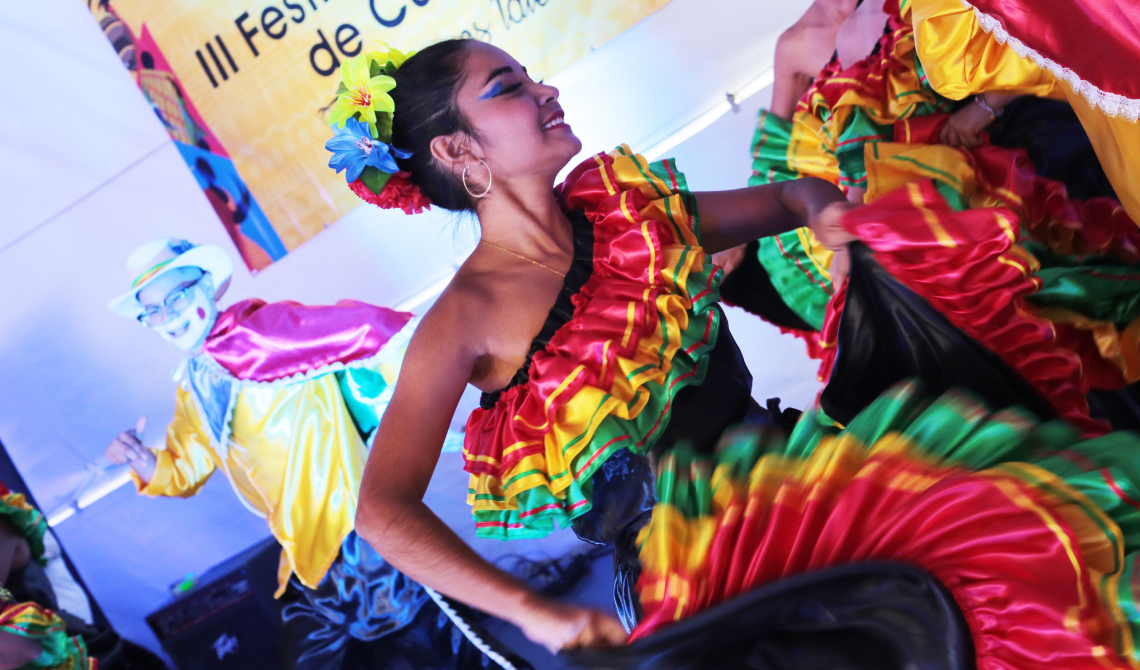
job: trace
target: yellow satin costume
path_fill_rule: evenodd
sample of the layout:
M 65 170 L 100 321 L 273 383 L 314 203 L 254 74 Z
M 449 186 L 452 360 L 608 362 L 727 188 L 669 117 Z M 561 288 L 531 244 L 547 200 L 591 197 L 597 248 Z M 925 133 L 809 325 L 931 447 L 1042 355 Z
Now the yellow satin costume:
M 306 587 L 315 588 L 339 552 L 342 541 L 353 528 L 360 481 L 366 458 L 365 446 L 342 399 L 335 375 L 329 374 L 287 387 L 243 388 L 239 393 L 231 424 L 231 444 L 224 459 L 210 444 L 188 390 L 178 388 L 175 416 L 167 431 L 166 450 L 155 450 L 158 463 L 153 479 L 146 485 L 132 472 L 140 493 L 155 496 L 189 497 L 197 493 L 216 469 L 222 469 L 241 498 L 264 519 L 283 548 L 279 572 L 279 595 L 293 572 Z M 330 480 L 329 473 L 339 474 Z
M 319 365 L 306 373 L 266 383 L 227 377 L 233 387 L 225 446 L 220 446 L 211 434 L 204 408 L 191 383 L 185 377 L 178 388 L 174 418 L 167 430 L 165 449 L 152 450 L 157 458 L 156 471 L 148 484 L 132 472 L 138 492 L 152 496 L 190 497 L 197 493 L 215 471 L 221 469 L 247 508 L 264 518 L 283 549 L 280 563 L 278 596 L 282 594 L 292 573 L 307 587 L 316 588 L 339 553 L 343 541 L 353 529 L 360 484 L 367 456 L 367 447 L 361 433 L 371 433 L 391 394 L 414 323 L 410 323 L 375 355 L 348 365 Z

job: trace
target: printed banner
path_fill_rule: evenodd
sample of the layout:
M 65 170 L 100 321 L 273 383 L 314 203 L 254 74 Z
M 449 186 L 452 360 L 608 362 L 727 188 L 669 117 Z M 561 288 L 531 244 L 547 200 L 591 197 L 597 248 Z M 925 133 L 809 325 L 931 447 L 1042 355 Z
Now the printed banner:
M 537 77 L 550 77 L 668 2 L 659 0 L 235 0 L 88 0 L 89 7 L 180 151 L 251 270 L 261 270 L 343 216 L 361 202 L 329 167 L 324 142 L 332 135 L 327 119 L 339 78 L 338 67 L 346 58 L 377 49 L 377 39 L 403 50 L 415 50 L 445 38 L 464 36 L 492 43 L 511 53 Z

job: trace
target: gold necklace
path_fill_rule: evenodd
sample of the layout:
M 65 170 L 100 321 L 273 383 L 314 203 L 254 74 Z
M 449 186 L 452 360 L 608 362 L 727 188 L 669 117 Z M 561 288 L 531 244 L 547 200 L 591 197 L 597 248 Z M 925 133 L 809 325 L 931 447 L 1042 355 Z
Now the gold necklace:
M 567 275 L 544 264 L 526 257 L 487 240 L 483 239 L 481 242 L 485 243 L 510 255 L 543 268 L 563 278 Z

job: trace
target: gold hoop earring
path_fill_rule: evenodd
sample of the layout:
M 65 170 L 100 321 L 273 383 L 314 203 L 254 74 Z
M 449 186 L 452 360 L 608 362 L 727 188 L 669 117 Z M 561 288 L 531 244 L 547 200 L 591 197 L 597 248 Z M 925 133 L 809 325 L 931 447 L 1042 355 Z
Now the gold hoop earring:
M 478 159 L 488 171 L 488 183 L 486 188 L 483 193 L 479 194 L 473 193 L 467 183 L 467 175 L 470 165 L 466 166 L 462 173 L 462 181 L 465 189 L 472 198 L 476 199 L 480 199 L 487 196 L 491 189 L 493 181 L 493 175 L 488 165 L 484 159 Z

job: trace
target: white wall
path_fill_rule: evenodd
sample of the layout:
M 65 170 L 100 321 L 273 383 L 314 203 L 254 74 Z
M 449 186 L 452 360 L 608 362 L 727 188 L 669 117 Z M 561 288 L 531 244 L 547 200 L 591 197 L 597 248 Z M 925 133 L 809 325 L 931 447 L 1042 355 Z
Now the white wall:
M 102 453 L 110 439 L 145 413 L 150 419 L 148 439 L 156 442 L 172 413 L 173 389 L 168 378 L 180 355 L 144 329 L 107 311 L 104 304 L 126 287 L 124 259 L 141 242 L 169 235 L 222 246 L 238 256 L 187 168 L 80 0 L 40 0 L 0 4 L 0 381 L 0 437 L 46 512 L 65 500 L 91 467 L 103 466 Z M 659 140 L 771 66 L 775 37 L 807 7 L 808 1 L 675 0 L 669 5 L 555 78 L 568 119 L 591 153 L 626 141 L 636 150 Z M 145 500 L 124 487 L 57 527 L 57 532 L 102 606 L 125 635 L 154 645 L 142 617 L 166 599 L 166 586 L 190 572 L 198 573 L 265 536 L 265 526 L 237 503 L 227 484 L 219 478 L 192 500 Z M 321 304 L 348 297 L 392 306 L 449 273 L 474 242 L 473 224 L 437 214 L 410 217 L 363 206 L 256 277 L 239 268 L 225 301 L 251 297 Z M 751 127 L 764 92 L 672 151 L 695 189 L 739 188 L 749 176 Z M 815 364 L 805 358 L 802 345 L 741 312 L 730 311 L 731 326 L 755 374 L 757 399 L 781 394 L 787 404 L 804 406 L 816 392 Z M 432 491 L 432 501 L 450 523 L 469 529 L 462 493 L 451 491 L 454 472 Z M 459 469 L 458 456 L 440 466 Z M 504 550 L 480 543 L 487 553 Z

